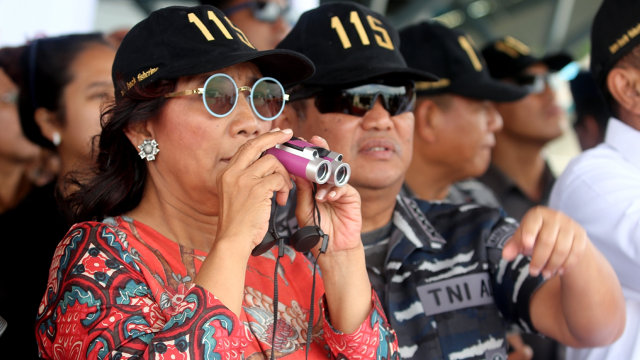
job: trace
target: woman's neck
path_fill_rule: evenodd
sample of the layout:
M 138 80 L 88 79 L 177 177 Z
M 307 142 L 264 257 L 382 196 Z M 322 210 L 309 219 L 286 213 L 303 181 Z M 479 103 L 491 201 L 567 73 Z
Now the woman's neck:
M 17 165 L 14 163 L 7 163 L 3 161 L 0 161 L 0 213 L 3 213 L 17 205 L 26 195 L 32 187 L 32 183 L 28 179 L 25 172 L 27 171 L 26 165 Z
M 169 239 L 176 242 L 182 246 L 207 252 L 210 250 L 216 235 L 218 220 L 217 214 L 205 214 L 187 205 L 169 194 L 158 192 L 154 186 L 147 186 L 140 204 L 126 215 L 151 227 Z

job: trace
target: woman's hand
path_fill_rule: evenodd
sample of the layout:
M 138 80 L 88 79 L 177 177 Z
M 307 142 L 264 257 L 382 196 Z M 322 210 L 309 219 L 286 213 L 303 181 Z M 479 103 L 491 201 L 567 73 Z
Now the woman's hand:
M 336 187 L 329 184 L 318 185 L 318 191 L 315 196 L 321 219 L 319 226 L 329 237 L 327 252 L 318 258 L 318 263 L 321 269 L 327 303 L 333 327 L 345 333 L 351 333 L 357 329 L 367 317 L 372 307 L 371 296 L 372 292 L 366 269 L 364 250 L 360 235 L 362 226 L 361 200 L 357 191 L 348 184 L 341 187 Z M 296 215 L 300 227 L 314 225 L 314 200 L 311 183 L 305 179 L 296 178 L 297 192 L 297 200 Z M 311 143 L 328 149 L 328 145 L 324 139 L 315 136 L 310 139 Z M 317 257 L 320 243 L 312 251 Z
M 292 135 L 292 131 L 281 131 L 275 130 L 245 142 L 231 159 L 227 168 L 222 171 L 217 180 L 219 203 L 219 214 L 216 238 L 195 279 L 195 283 L 203 287 L 214 294 L 233 312 L 239 316 L 241 312 L 247 262 L 253 248 L 261 242 L 268 228 L 273 194 L 275 191 L 279 203 L 284 204 L 292 187 L 291 179 L 282 164 L 273 156 L 261 156 L 264 151 L 278 144 L 288 141 Z
M 270 132 L 259 136 L 245 143 L 230 160 L 229 165 L 220 175 L 217 180 L 220 208 L 216 242 L 230 240 L 237 243 L 246 244 L 245 253 L 248 257 L 252 249 L 261 242 L 268 229 L 273 194 L 276 193 L 276 199 L 279 204 L 285 205 L 292 184 L 290 176 L 282 164 L 272 155 L 262 156 L 263 152 L 276 145 L 289 141 L 293 132 L 289 129 L 283 130 L 275 129 Z
M 339 187 L 327 183 L 317 186 L 317 192 L 315 196 L 321 220 L 320 227 L 329 237 L 328 253 L 346 250 L 358 249 L 362 247 L 360 235 L 362 226 L 361 201 L 358 192 L 349 184 Z M 314 215 L 317 219 L 314 208 L 313 184 L 307 180 L 296 176 L 297 198 L 296 216 L 300 227 L 314 225 Z M 309 142 L 315 145 L 328 149 L 328 145 L 324 139 L 314 135 Z

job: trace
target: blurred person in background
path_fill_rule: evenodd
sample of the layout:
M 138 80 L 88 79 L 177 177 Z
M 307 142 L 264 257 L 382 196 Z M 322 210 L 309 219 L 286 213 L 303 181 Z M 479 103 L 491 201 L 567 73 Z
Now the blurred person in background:
M 619 279 L 625 296 L 626 316 L 626 327 L 620 339 L 609 346 L 594 348 L 567 348 L 567 360 L 589 360 L 640 359 L 640 283 L 638 276 L 640 268 L 640 38 L 638 34 L 640 18 L 640 3 L 636 0 L 604 0 L 594 18 L 591 30 L 590 70 L 611 112 L 602 143 L 583 152 L 571 161 L 559 177 L 551 193 L 550 206 L 561 210 L 583 225 L 594 244 L 610 261 Z
M 38 162 L 42 152 L 41 148 L 27 139 L 24 135 L 20 126 L 17 103 L 19 89 L 8 73 L 16 73 L 14 63 L 19 63 L 19 48 L 1 48 L 0 53 L 0 126 L 1 130 L 0 135 L 0 213 L 4 213 L 17 205 L 33 187 L 34 183 L 30 177 L 30 171 L 33 165 Z M 18 54 L 12 61 L 10 53 Z
M 234 25 L 238 27 L 247 37 L 252 44 L 259 50 L 264 50 L 273 49 L 286 35 L 290 31 L 291 27 L 287 16 L 290 10 L 290 0 L 200 0 L 200 4 L 209 4 L 221 9 Z
M 128 27 L 122 27 L 124 28 L 119 28 L 114 30 L 110 32 L 105 35 L 107 40 L 116 48 L 119 47 L 120 44 L 126 35 L 128 33 L 129 29 Z
M 507 36 L 485 45 L 482 52 L 491 75 L 499 80 L 522 87 L 528 91 L 529 95 L 517 101 L 512 102 L 494 103 L 503 120 L 503 127 L 496 135 L 496 142 L 491 155 L 491 164 L 487 172 L 479 179 L 493 190 L 505 211 L 514 218 L 521 219 L 526 211 L 536 205 L 546 205 L 555 177 L 544 156 L 543 149 L 551 141 L 561 136 L 563 132 L 564 111 L 557 103 L 556 94 L 550 82 L 553 73 L 561 69 L 572 60 L 569 56 L 561 53 L 539 58 L 532 55 L 528 46 L 511 36 Z
M 20 358 L 29 359 L 38 357 L 35 339 L 35 319 L 40 301 L 45 290 L 49 267 L 57 244 L 69 227 L 66 210 L 61 201 L 75 187 L 66 185 L 66 175 L 76 171 L 85 171 L 93 164 L 92 147 L 93 137 L 100 133 L 100 109 L 104 101 L 112 97 L 113 89 L 110 73 L 115 50 L 102 34 L 72 34 L 35 40 L 23 47 L 19 62 L 20 79 L 18 102 L 21 128 L 27 138 L 33 143 L 54 152 L 60 161 L 60 168 L 56 178 L 46 184 L 31 191 L 18 206 L 0 218 L 3 246 L 0 257 L 0 315 L 7 320 L 7 328 L 0 338 L 0 353 L 6 354 L 19 352 Z M 26 262 L 21 261 L 26 255 L 30 259 Z
M 552 75 L 571 62 L 571 57 L 563 53 L 553 54 L 540 58 L 534 56 L 528 46 L 512 36 L 506 36 L 485 45 L 482 51 L 490 73 L 493 77 L 510 84 L 520 86 L 528 91 L 529 95 L 515 102 L 494 103 L 503 120 L 503 127 L 496 135 L 496 143 L 492 151 L 490 168 L 478 179 L 493 190 L 505 212 L 519 221 L 528 210 L 538 205 L 547 205 L 549 196 L 555 177 L 543 153 L 544 147 L 550 142 L 563 134 L 564 111 L 557 102 L 556 95 L 551 83 Z M 535 360 L 563 359 L 563 348 L 555 341 L 532 334 L 522 334 L 523 340 L 533 348 Z
M 111 66 L 115 55 L 115 48 L 101 32 L 90 34 L 73 34 L 35 40 L 29 44 L 23 55 L 23 68 L 25 74 L 19 101 L 20 117 L 23 130 L 28 138 L 35 143 L 55 151 L 60 159 L 60 175 L 57 179 L 56 189 L 63 197 L 73 190 L 73 184 L 67 182 L 66 175 L 74 171 L 87 170 L 93 163 L 94 137 L 100 133 L 101 127 L 99 118 L 102 106 L 112 98 L 113 86 L 110 77 Z
M 570 87 L 575 109 L 575 119 L 573 123 L 573 127 L 579 142 L 580 146 L 583 151 L 594 147 L 603 141 L 608 120 L 611 115 L 607 104 L 601 91 L 594 81 L 592 74 L 588 71 L 580 71 L 574 79 L 570 80 Z

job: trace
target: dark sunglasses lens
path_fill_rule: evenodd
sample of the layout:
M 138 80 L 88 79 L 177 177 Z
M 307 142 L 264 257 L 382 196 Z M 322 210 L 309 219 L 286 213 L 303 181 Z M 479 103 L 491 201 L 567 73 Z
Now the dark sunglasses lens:
M 346 106 L 343 108 L 343 112 L 350 114 L 361 116 L 371 109 L 374 105 L 379 94 L 374 93 L 370 93 L 362 92 L 364 93 L 352 92 L 354 93 L 345 92 L 342 96 L 344 102 Z
M 318 94 L 315 101 L 316 107 L 320 113 L 341 113 L 359 116 L 363 116 L 370 108 L 367 104 L 372 103 L 372 99 L 368 99 L 363 96 L 359 96 L 356 98 L 352 95 L 341 92 L 328 92 L 326 93 Z
M 397 115 L 411 110 L 415 102 L 415 98 L 413 88 L 409 86 L 389 87 L 387 86 L 387 91 L 382 94 L 385 108 L 391 115 Z
M 377 84 L 368 84 L 345 90 L 339 92 L 323 93 L 316 97 L 316 106 L 319 112 L 324 113 L 334 112 L 362 116 L 373 107 L 378 98 L 381 98 L 384 108 L 392 115 L 397 115 L 406 111 L 410 111 L 415 101 L 415 97 L 412 86 L 408 85 L 398 86 L 392 86 Z
M 517 84 L 524 87 L 530 93 L 539 93 L 543 92 L 548 84 L 550 84 L 550 77 L 547 75 L 541 74 L 539 75 L 527 75 L 521 76 L 515 79 Z
M 519 76 L 514 79 L 516 84 L 522 86 L 529 86 L 533 85 L 536 81 L 536 76 L 530 75 L 521 75 L 523 76 Z
M 252 101 L 255 113 L 265 120 L 272 120 L 280 115 L 284 107 L 284 91 L 281 85 L 273 79 L 267 78 L 263 78 L 254 84 L 252 92 Z
M 231 79 L 224 76 L 212 76 L 206 83 L 204 91 L 205 104 L 210 112 L 220 117 L 228 115 L 233 109 L 237 100 L 236 86 Z

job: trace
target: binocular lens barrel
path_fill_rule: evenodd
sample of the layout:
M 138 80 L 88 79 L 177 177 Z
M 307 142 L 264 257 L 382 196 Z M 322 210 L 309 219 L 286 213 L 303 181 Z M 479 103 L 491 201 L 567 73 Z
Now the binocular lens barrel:
M 296 138 L 287 142 L 269 149 L 265 153 L 274 155 L 284 165 L 288 172 L 297 176 L 304 177 L 309 180 L 318 184 L 323 184 L 327 182 L 336 186 L 343 186 L 348 182 L 350 175 L 350 166 L 346 163 L 342 162 L 342 155 L 316 146 Z

